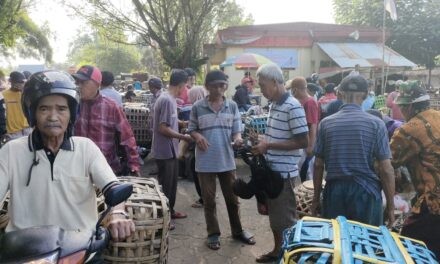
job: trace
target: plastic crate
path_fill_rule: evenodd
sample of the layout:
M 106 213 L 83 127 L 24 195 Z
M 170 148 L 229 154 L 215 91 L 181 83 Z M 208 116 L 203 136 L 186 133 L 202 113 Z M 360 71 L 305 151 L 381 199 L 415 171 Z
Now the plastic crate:
M 267 121 L 268 117 L 267 115 L 260 115 L 258 116 L 247 116 L 245 119 L 245 130 L 246 134 L 251 133 L 256 133 L 260 135 L 265 134 L 267 125 Z
M 294 226 L 285 230 L 283 236 L 284 240 L 282 245 L 283 255 L 280 263 L 284 264 L 303 263 L 318 263 L 322 264 L 331 263 L 355 264 L 366 263 L 413 263 L 428 264 L 438 263 L 433 253 L 427 249 L 425 244 L 421 241 L 416 240 L 401 236 L 388 230 L 385 226 L 376 227 L 353 221 L 349 221 L 344 217 L 340 216 L 336 219 L 331 220 L 309 217 L 305 217 Z
M 386 103 L 386 97 L 383 95 L 379 95 L 375 97 L 374 105 L 374 109 L 378 109 L 378 110 L 382 108 L 385 108 L 386 106 L 385 101 Z

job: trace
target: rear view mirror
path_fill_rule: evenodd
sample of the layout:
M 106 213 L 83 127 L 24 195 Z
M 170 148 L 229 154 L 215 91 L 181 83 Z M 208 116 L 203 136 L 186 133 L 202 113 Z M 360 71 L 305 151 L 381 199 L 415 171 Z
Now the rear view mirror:
M 128 199 L 131 195 L 133 190 L 133 186 L 130 184 L 121 184 L 117 186 L 112 188 L 106 192 L 105 197 L 105 202 L 109 207 L 113 207 L 123 202 Z

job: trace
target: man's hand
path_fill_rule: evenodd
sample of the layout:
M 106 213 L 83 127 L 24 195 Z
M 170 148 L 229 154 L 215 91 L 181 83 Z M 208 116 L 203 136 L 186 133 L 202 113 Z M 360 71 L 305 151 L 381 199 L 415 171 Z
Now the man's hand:
M 262 155 L 266 153 L 268 149 L 268 142 L 266 140 L 262 139 L 262 141 L 261 139 L 257 145 L 252 147 L 251 151 L 253 155 Z
M 313 155 L 313 147 L 307 147 L 305 151 L 306 151 L 307 158 L 308 157 L 312 157 Z
M 206 151 L 208 149 L 209 145 L 209 143 L 205 137 L 201 135 L 199 135 L 195 140 L 196 143 L 198 148 L 203 151 Z
M 187 134 L 185 134 L 182 139 L 183 140 L 189 143 L 191 143 L 193 140 L 191 136 Z
M 238 148 L 238 147 L 242 146 L 244 141 L 243 140 L 241 137 L 238 137 L 234 139 L 233 146 L 234 148 Z
M 384 219 L 387 223 L 387 228 L 390 229 L 392 228 L 395 221 L 394 208 L 394 207 L 391 208 L 387 206 L 385 210 L 385 219 Z
M 134 231 L 135 233 L 135 227 L 134 222 L 130 219 L 125 219 L 125 216 L 124 216 L 120 214 L 111 214 L 110 216 L 110 220 L 107 228 L 110 232 L 112 237 L 112 240 L 116 242 L 123 241 L 127 238 L 131 236 Z

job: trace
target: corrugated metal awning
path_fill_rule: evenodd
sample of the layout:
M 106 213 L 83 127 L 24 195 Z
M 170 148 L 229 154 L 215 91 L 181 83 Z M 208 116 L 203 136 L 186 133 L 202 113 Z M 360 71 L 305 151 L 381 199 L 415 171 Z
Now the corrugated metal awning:
M 382 67 L 383 65 L 391 67 L 416 67 L 417 65 L 407 59 L 390 48 L 385 45 L 385 58 L 383 62 L 382 58 L 383 46 L 379 43 L 317 43 L 318 46 L 337 64 L 342 68 L 353 68 L 357 63 L 362 67 Z

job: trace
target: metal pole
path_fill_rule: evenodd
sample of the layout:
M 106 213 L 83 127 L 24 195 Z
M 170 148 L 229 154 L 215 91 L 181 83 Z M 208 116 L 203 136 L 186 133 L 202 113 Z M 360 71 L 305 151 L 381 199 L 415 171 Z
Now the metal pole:
M 384 94 L 385 92 L 385 39 L 386 21 L 386 12 L 385 1 L 387 0 L 383 0 L 383 23 L 382 42 L 383 47 L 382 54 L 382 70 L 381 89 L 381 94 Z

